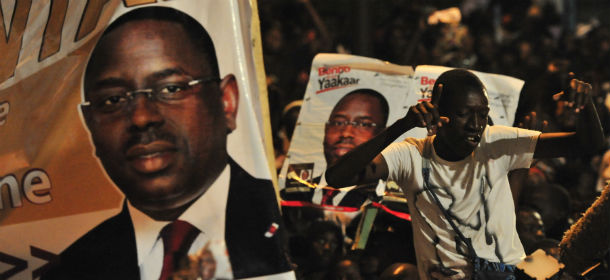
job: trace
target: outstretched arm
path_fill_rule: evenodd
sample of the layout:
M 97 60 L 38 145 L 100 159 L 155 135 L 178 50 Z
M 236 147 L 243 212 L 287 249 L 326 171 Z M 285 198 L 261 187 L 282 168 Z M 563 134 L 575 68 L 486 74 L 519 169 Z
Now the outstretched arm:
M 567 104 L 578 114 L 578 122 L 576 128 L 576 132 L 546 133 L 541 134 L 537 143 L 533 158 L 541 158 L 571 156 L 596 153 L 602 149 L 605 145 L 605 140 L 603 130 L 594 104 L 591 97 L 592 91 L 591 85 L 575 79 L 571 79 L 567 95 L 569 95 Z M 566 97 L 565 91 L 556 96 Z
M 427 127 L 429 134 L 435 134 L 437 129 L 450 120 L 445 117 L 440 117 L 437 109 L 438 104 L 425 101 L 412 106 L 404 117 L 398 120 L 379 134 L 370 140 L 360 145 L 340 158 L 326 170 L 325 175 L 326 181 L 330 186 L 337 187 L 342 187 L 360 184 L 375 182 L 380 179 L 387 179 L 388 175 L 388 167 L 385 159 L 381 156 L 380 152 L 405 132 L 417 127 Z M 439 97 L 442 91 L 442 84 L 438 85 Z

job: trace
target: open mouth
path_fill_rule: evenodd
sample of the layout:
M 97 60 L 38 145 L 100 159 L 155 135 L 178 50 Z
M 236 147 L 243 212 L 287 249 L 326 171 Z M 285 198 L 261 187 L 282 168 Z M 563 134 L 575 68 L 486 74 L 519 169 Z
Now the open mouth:
M 466 136 L 466 140 L 472 145 L 478 145 L 478 144 L 481 140 L 481 136 L 478 134 L 471 134 Z

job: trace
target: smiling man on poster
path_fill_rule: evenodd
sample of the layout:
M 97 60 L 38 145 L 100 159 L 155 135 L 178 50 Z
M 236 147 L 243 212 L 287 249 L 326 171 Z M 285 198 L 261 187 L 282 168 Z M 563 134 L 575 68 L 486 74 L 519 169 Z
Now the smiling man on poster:
M 271 181 L 254 178 L 228 156 L 226 146 L 227 135 L 235 129 L 239 93 L 235 77 L 230 74 L 220 79 L 214 45 L 206 30 L 190 16 L 170 8 L 148 7 L 130 11 L 120 17 L 107 28 L 94 49 L 85 72 L 84 85 L 84 102 L 80 108 L 95 148 L 95 153 L 110 178 L 127 197 L 121 212 L 99 225 L 62 252 L 60 262 L 42 279 L 172 279 L 176 277 L 208 278 L 211 271 L 215 271 L 214 278 L 245 278 L 289 272 L 290 268 L 282 243 L 283 227 Z

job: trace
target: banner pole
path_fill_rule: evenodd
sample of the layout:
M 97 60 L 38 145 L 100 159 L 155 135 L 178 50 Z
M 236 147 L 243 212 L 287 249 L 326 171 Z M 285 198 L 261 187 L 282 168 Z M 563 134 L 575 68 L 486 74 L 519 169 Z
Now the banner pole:
M 262 47 L 262 42 L 260 30 L 260 22 L 258 12 L 257 0 L 250 0 L 252 14 L 251 21 L 251 38 L 254 61 L 257 80 L 257 84 L 259 92 L 259 101 L 263 123 L 263 142 L 272 181 L 275 188 L 277 198 L 279 202 L 279 197 L 277 177 L 277 172 L 275 168 L 275 155 L 273 145 L 273 140 L 271 128 L 269 107 L 268 102 L 268 95 L 266 81 L 266 77 L 263 58 Z

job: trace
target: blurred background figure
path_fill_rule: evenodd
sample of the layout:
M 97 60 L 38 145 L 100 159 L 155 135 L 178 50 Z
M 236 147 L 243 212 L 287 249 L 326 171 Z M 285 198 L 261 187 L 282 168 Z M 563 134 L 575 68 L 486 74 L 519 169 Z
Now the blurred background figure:
M 329 280 L 361 280 L 363 279 L 360 273 L 359 268 L 357 263 L 350 259 L 345 259 L 341 260 L 336 264 L 334 269 L 332 269 L 327 278 Z
M 526 190 L 522 193 L 520 204 L 525 211 L 522 216 L 518 216 L 518 219 L 524 218 L 519 221 L 525 228 L 532 228 L 523 232 L 529 232 L 535 229 L 535 233 L 539 230 L 538 226 L 533 226 L 539 222 L 533 222 L 539 216 L 542 222 L 541 226 L 544 230 L 543 235 L 552 238 L 559 240 L 563 236 L 563 232 L 569 228 L 570 222 L 570 214 L 571 200 L 567 191 L 559 185 L 544 183 L 539 185 L 530 185 L 526 186 Z
M 302 100 L 295 100 L 286 105 L 282 111 L 278 121 L 277 122 L 277 128 L 273 130 L 273 138 L 275 153 L 275 166 L 278 174 L 287 155 L 290 144 L 300 111 L 302 104 Z
M 524 247 L 526 255 L 528 255 L 534 252 L 538 247 L 536 247 L 537 243 L 545 238 L 544 228 L 544 224 L 541 216 L 537 211 L 531 208 L 527 207 L 521 207 L 517 212 L 516 228 L 520 239 Z
M 343 234 L 340 227 L 336 223 L 329 221 L 314 221 L 307 230 L 305 235 L 306 253 L 305 258 L 295 259 L 297 266 L 296 272 L 299 279 L 325 279 L 332 272 L 336 269 L 336 265 L 344 255 L 344 251 Z
M 606 151 L 602 157 L 599 165 L 598 174 L 598 178 L 595 190 L 596 192 L 601 193 L 601 192 L 607 184 L 608 186 L 608 182 L 610 179 L 610 151 Z

